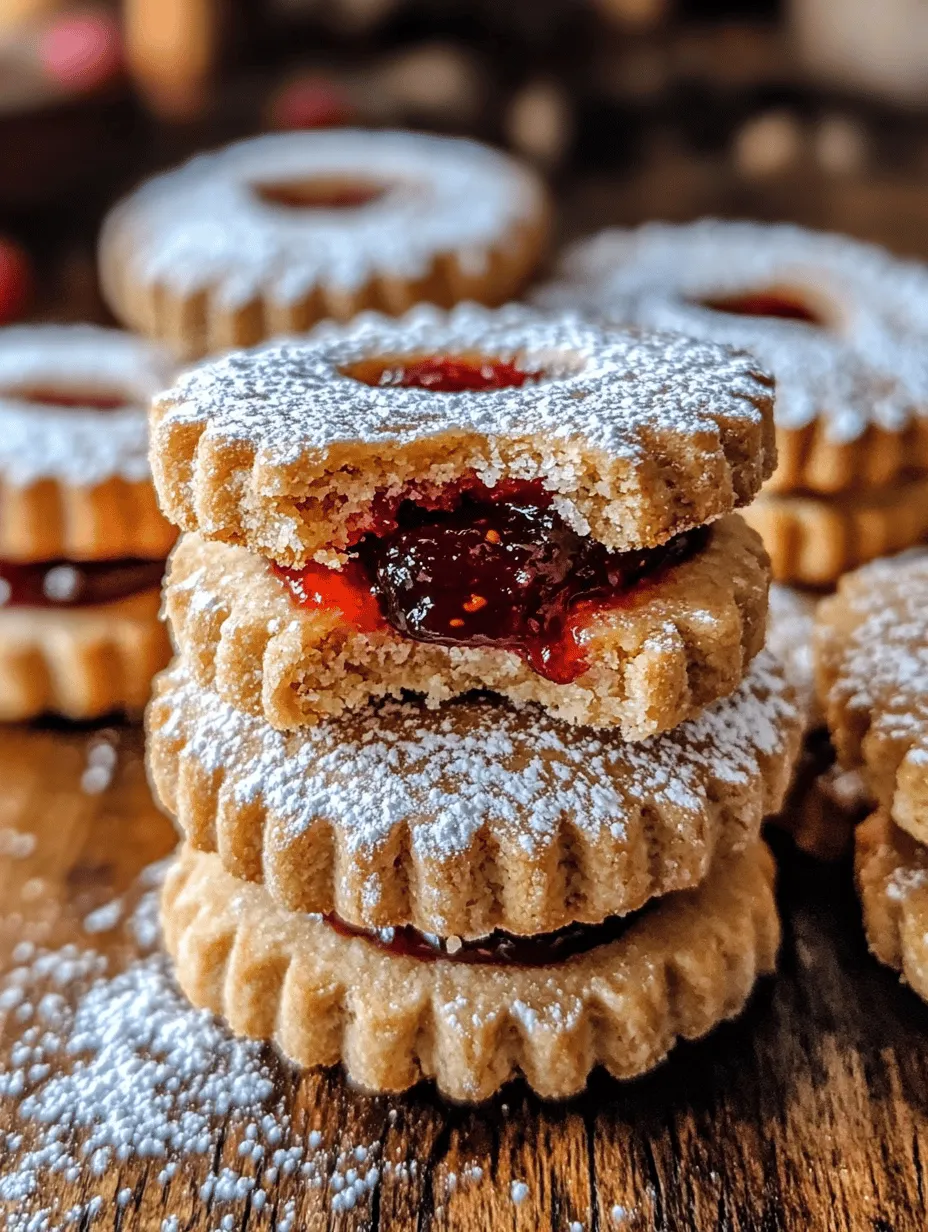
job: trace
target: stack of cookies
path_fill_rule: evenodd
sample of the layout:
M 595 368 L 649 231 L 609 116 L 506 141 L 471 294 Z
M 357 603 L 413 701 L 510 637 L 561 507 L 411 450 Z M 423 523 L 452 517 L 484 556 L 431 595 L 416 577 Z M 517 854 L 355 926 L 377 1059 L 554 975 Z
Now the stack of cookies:
M 697 1037 L 741 1009 L 758 975 L 773 968 L 779 938 L 771 860 L 758 836 L 762 817 L 780 806 L 800 738 L 801 718 L 784 667 L 763 648 L 769 565 L 757 535 L 732 511 L 750 501 L 774 465 L 771 381 L 750 358 L 713 343 L 599 328 L 577 318 L 465 305 L 448 314 L 424 306 L 397 320 L 371 314 L 302 339 L 237 353 L 187 372 L 152 408 L 152 466 L 164 511 L 183 531 L 164 594 L 180 655 L 159 681 L 149 713 L 149 759 L 153 784 L 185 836 L 161 903 L 165 938 L 186 995 L 305 1066 L 341 1064 L 366 1089 L 400 1090 L 427 1076 L 455 1100 L 482 1100 L 517 1072 L 545 1097 L 581 1090 L 593 1065 L 627 1078 L 659 1063 L 679 1037 Z
M 843 579 L 836 594 L 820 604 L 816 634 L 817 680 L 820 696 L 840 762 L 847 770 L 861 774 L 876 812 L 856 830 L 856 870 L 868 942 L 878 959 L 899 971 L 920 996 L 928 1001 L 928 608 L 928 553 L 920 549 L 894 559 L 875 562 Z
M 672 330 L 750 350 L 775 376 L 778 468 L 746 516 L 763 537 L 778 581 L 830 589 L 843 573 L 870 560 L 919 543 L 928 534 L 928 313 L 928 273 L 923 266 L 898 260 L 881 249 L 842 236 L 811 232 L 794 226 L 704 220 L 687 226 L 652 224 L 633 231 L 609 230 L 576 246 L 565 260 L 559 280 L 541 295 L 546 304 L 577 306 L 615 322 Z

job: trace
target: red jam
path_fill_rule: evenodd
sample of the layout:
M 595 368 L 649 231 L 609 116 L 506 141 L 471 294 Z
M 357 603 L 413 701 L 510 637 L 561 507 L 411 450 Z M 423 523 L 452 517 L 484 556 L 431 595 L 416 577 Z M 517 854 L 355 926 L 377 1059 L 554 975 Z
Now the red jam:
M 704 299 L 699 302 L 714 311 L 736 315 L 766 317 L 801 321 L 817 325 L 823 324 L 821 317 L 799 299 L 785 292 L 773 291 L 765 291 L 727 297 Z
M 31 388 L 3 391 L 4 396 L 42 406 L 71 409 L 91 409 L 103 411 L 121 409 L 130 405 L 123 393 L 71 389 Z
M 543 374 L 539 371 L 525 371 L 511 361 L 475 354 L 452 355 L 398 356 L 361 360 L 343 369 L 343 374 L 369 385 L 410 388 L 420 388 L 439 393 L 481 392 L 521 387 L 527 382 L 540 380 Z
M 459 938 L 445 939 L 423 933 L 410 926 L 373 930 L 356 927 L 333 913 L 323 918 L 341 936 L 362 938 L 386 952 L 427 962 L 441 960 L 469 964 L 534 967 L 558 963 L 619 939 L 649 908 L 644 908 L 624 916 L 613 916 L 598 924 L 573 923 L 553 932 L 531 936 L 516 935 L 498 930 L 483 938 L 468 940 Z
M 512 363 L 499 360 L 470 360 L 449 356 L 445 357 L 429 357 L 385 371 L 379 384 L 423 388 L 438 392 L 482 391 L 521 387 L 527 380 L 538 380 L 538 374 L 521 370 Z
M 370 632 L 388 625 L 404 636 L 423 643 L 505 649 L 520 655 L 539 675 L 556 683 L 571 683 L 588 669 L 582 633 L 597 612 L 628 602 L 633 588 L 696 551 L 708 532 L 701 529 L 684 533 L 658 548 L 621 553 L 610 553 L 602 544 L 573 532 L 550 506 L 504 500 L 488 503 L 466 494 L 453 509 L 430 510 L 406 501 L 395 513 L 399 523 L 381 535 L 365 535 L 344 571 L 332 571 L 314 564 L 303 570 L 276 570 L 299 604 L 337 611 L 359 631 Z
M 268 203 L 290 209 L 354 209 L 373 203 L 385 195 L 388 185 L 368 180 L 331 177 L 321 177 L 309 180 L 255 185 L 255 192 Z
M 63 560 L 25 564 L 0 561 L 0 608 L 16 607 L 71 608 L 113 602 L 160 586 L 164 570 L 164 561 L 124 559 L 115 561 L 77 562 Z

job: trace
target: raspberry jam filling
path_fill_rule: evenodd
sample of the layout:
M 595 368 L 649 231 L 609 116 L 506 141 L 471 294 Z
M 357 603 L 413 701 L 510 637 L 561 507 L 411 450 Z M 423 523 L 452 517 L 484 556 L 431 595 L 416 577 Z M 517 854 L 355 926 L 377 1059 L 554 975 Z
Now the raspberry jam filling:
M 362 360 L 343 369 L 342 374 L 372 386 L 419 388 L 441 393 L 479 392 L 521 387 L 527 382 L 535 382 L 542 378 L 543 372 L 524 370 L 510 360 L 473 354 L 451 355 L 400 356 Z
M 339 572 L 314 563 L 301 570 L 276 570 L 296 601 L 307 607 L 335 611 L 362 633 L 387 626 L 416 641 L 442 645 L 507 649 L 521 656 L 540 676 L 557 683 L 570 683 L 588 670 L 583 633 L 596 613 L 628 603 L 634 589 L 700 549 L 709 533 L 705 527 L 682 533 L 660 547 L 613 554 L 601 544 L 572 530 L 547 503 L 537 503 L 537 484 L 524 484 L 522 490 L 511 484 L 506 499 L 486 501 L 479 492 L 460 490 L 430 509 L 408 500 L 378 518 L 379 534 L 367 533 L 357 544 L 347 566 Z
M 624 916 L 613 916 L 598 924 L 573 923 L 553 932 L 531 936 L 516 935 L 498 930 L 485 937 L 469 940 L 456 937 L 444 938 L 421 932 L 410 926 L 370 930 L 356 927 L 333 913 L 322 917 L 335 932 L 349 938 L 362 938 L 385 952 L 428 962 L 441 960 L 469 964 L 533 967 L 555 964 L 618 940 L 650 907 L 646 906 Z
M 715 311 L 734 315 L 766 317 L 800 321 L 820 326 L 824 325 L 822 318 L 797 295 L 784 291 L 772 290 L 746 293 L 732 296 L 700 299 L 699 304 Z
M 122 409 L 130 405 L 125 395 L 116 391 L 68 389 L 37 387 L 3 390 L 3 396 L 40 406 L 68 409 L 91 409 L 103 411 Z
M 164 570 L 164 561 L 123 559 L 97 562 L 77 562 L 62 560 L 26 564 L 0 561 L 0 607 L 72 608 L 113 602 L 160 586 Z
M 381 182 L 360 178 L 336 177 L 315 177 L 301 181 L 260 184 L 254 185 L 254 190 L 261 199 L 270 204 L 294 210 L 313 209 L 356 209 L 375 202 L 385 195 L 389 186 Z

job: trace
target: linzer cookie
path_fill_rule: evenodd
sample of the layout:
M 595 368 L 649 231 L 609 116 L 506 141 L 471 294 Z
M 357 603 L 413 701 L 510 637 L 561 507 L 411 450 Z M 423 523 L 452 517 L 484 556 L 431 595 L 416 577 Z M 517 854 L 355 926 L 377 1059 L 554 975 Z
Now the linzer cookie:
M 104 224 L 100 247 L 100 272 L 105 295 L 118 318 L 136 330 L 168 343 L 184 358 L 251 344 L 274 335 L 304 331 L 323 318 L 347 320 L 366 308 L 399 315 L 420 300 L 448 307 L 465 299 L 497 305 L 515 297 L 531 275 L 545 247 L 548 228 L 548 198 L 537 176 L 507 156 L 472 141 L 404 132 L 340 130 L 265 135 L 201 156 L 145 184 L 113 210 Z
M 528 940 L 496 934 L 474 945 L 403 930 L 360 933 L 336 918 L 284 912 L 263 889 L 230 877 L 217 857 L 184 848 L 168 876 L 161 903 L 165 944 L 174 958 L 179 983 L 193 1003 L 224 1015 L 235 1032 L 274 1041 L 284 1054 L 305 1067 L 343 1063 L 351 1080 L 368 1089 L 398 1091 L 428 1076 L 448 1098 L 481 1101 L 520 1072 L 541 1096 L 563 1098 L 582 1089 L 597 1063 L 622 1079 L 640 1074 L 660 1063 L 679 1038 L 696 1038 L 741 1010 L 759 975 L 772 971 L 780 937 L 773 892 L 774 862 L 758 840 L 742 853 L 717 863 L 702 887 L 666 898 L 625 919 Z
M 897 970 L 918 995 L 928 1001 L 928 849 L 894 824 L 885 811 L 878 811 L 856 830 L 855 872 L 862 905 L 865 932 L 870 949 L 881 962 Z
M 164 666 L 170 655 L 169 639 L 158 617 L 158 593 L 165 559 L 176 533 L 158 509 L 148 466 L 146 403 L 172 376 L 167 359 L 147 344 L 122 333 L 89 326 L 31 326 L 0 330 L 0 719 L 24 719 L 49 710 L 84 720 L 115 710 L 140 711 L 147 700 L 152 675 Z
M 653 547 L 749 502 L 774 467 L 771 380 L 752 360 L 719 345 L 666 336 L 599 328 L 570 315 L 550 318 L 516 307 L 492 311 L 466 304 L 447 315 L 425 305 L 398 321 L 367 314 L 345 329 L 321 327 L 308 341 L 288 341 L 229 356 L 187 372 L 152 407 L 152 460 L 161 505 L 180 528 L 246 547 L 287 567 L 301 567 L 316 557 L 329 564 L 368 536 L 396 531 L 404 502 L 427 512 L 453 513 L 464 503 L 541 506 L 572 531 L 616 552 Z
M 868 792 L 891 819 L 921 842 L 928 839 L 928 622 L 928 552 L 916 551 L 869 565 L 841 580 L 837 594 L 823 601 L 818 612 L 817 643 L 817 681 L 819 694 L 840 762 L 845 768 L 861 770 Z
M 918 264 L 897 260 L 881 249 L 840 236 L 814 233 L 793 226 L 704 221 L 684 226 L 652 224 L 635 231 L 607 231 L 577 246 L 566 258 L 560 280 L 540 294 L 542 304 L 580 307 L 602 318 L 721 341 L 750 351 L 775 375 L 778 467 L 751 518 L 771 552 L 775 577 L 786 582 L 829 586 L 845 571 L 878 555 L 920 542 L 928 527 L 924 513 L 924 477 L 928 469 L 928 271 Z
M 164 601 L 177 644 L 197 683 L 249 715 L 262 716 L 275 728 L 288 729 L 319 722 L 379 697 L 416 692 L 431 706 L 482 687 L 519 702 L 537 702 L 564 721 L 614 728 L 631 740 L 671 728 L 738 686 L 747 664 L 763 645 L 769 567 L 759 538 L 734 514 L 711 525 L 692 544 L 639 581 L 636 574 L 646 553 L 633 553 L 634 571 L 611 603 L 589 598 L 575 602 L 555 638 L 524 643 L 447 637 L 434 640 L 405 636 L 400 621 L 388 619 L 364 580 L 352 591 L 347 584 L 359 576 L 357 564 L 337 573 L 317 564 L 297 571 L 283 570 L 241 548 L 185 535 L 172 557 Z M 475 622 L 489 613 L 499 620 L 500 601 L 489 594 L 480 609 L 475 588 L 463 595 L 464 620 Z M 418 530 L 399 562 L 405 572 L 420 568 L 422 532 Z M 481 537 L 496 534 L 501 556 L 515 535 L 499 518 Z M 471 525 L 454 533 L 479 544 L 480 531 Z M 463 570 L 457 559 L 451 581 L 461 587 Z M 432 569 L 440 540 L 428 545 Z M 486 595 L 487 574 L 473 582 Z M 527 506 L 515 515 L 528 525 Z M 439 525 L 447 541 L 447 521 Z M 562 531 L 562 542 L 576 537 Z
M 413 703 L 386 703 L 291 733 L 277 732 L 261 719 L 246 716 L 192 681 L 182 661 L 159 679 L 148 715 L 150 773 L 159 796 L 195 849 L 218 851 L 230 874 L 265 883 L 272 897 L 290 910 L 333 912 L 359 928 L 411 925 L 425 932 L 470 938 L 498 929 L 532 935 L 635 910 L 653 896 L 700 883 L 714 856 L 745 848 L 756 839 L 762 819 L 782 804 L 800 739 L 802 718 L 780 664 L 763 651 L 736 692 L 670 732 L 638 744 L 624 742 L 614 733 L 566 726 L 532 705 L 517 709 L 485 697 L 447 703 L 435 712 Z
M 404 689 L 424 694 L 432 702 L 487 686 L 520 701 L 536 700 L 570 721 L 617 728 L 636 740 L 672 726 L 733 689 L 762 642 L 768 568 L 760 541 L 735 518 L 702 525 L 751 498 L 772 464 L 769 381 L 748 359 L 721 348 L 667 337 L 603 330 L 570 317 L 549 320 L 517 307 L 495 312 L 469 305 L 447 315 L 426 307 L 397 322 L 371 315 L 346 330 L 322 329 L 311 339 L 231 356 L 186 375 L 153 407 L 153 458 L 160 495 L 171 517 L 201 535 L 180 547 L 167 605 L 198 678 L 244 709 L 287 729 Z

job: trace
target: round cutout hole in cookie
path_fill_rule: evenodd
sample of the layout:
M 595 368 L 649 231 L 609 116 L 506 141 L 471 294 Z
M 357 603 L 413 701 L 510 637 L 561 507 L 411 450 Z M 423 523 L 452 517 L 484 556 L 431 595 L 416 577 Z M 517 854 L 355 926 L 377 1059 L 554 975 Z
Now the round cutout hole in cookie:
M 703 297 L 692 301 L 698 305 L 723 314 L 792 320 L 817 326 L 821 328 L 827 327 L 828 323 L 819 308 L 800 292 L 792 289 L 774 287 L 765 289 L 747 291 L 732 295 Z
M 130 408 L 135 403 L 124 392 L 100 387 L 92 387 L 37 385 L 0 390 L 0 397 L 52 409 L 89 409 L 103 411 Z
M 384 182 L 358 177 L 327 176 L 295 180 L 253 184 L 253 192 L 266 204 L 289 210 L 345 210 L 358 209 L 376 202 L 383 198 L 391 187 Z
M 358 361 L 341 369 L 343 375 L 373 387 L 420 388 L 440 393 L 479 392 L 521 387 L 527 383 L 540 381 L 546 374 L 541 371 L 524 369 L 512 360 L 472 353 L 454 355 L 429 355 L 383 356 Z

